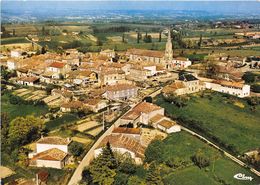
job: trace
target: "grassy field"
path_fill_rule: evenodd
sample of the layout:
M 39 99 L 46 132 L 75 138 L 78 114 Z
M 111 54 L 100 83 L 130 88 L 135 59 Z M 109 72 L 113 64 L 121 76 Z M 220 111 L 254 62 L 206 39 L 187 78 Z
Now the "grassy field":
M 31 43 L 29 41 L 24 38 L 26 37 L 13 37 L 9 38 L 2 38 L 1 41 L 1 45 L 13 44 L 20 43 Z
M 169 135 L 166 139 L 162 141 L 161 147 L 160 158 L 164 160 L 164 163 L 168 158 L 177 157 L 185 161 L 189 161 L 191 157 L 199 150 L 203 151 L 210 159 L 211 163 L 207 169 L 201 169 L 193 165 L 179 169 L 173 170 L 170 173 L 162 174 L 163 179 L 165 184 L 184 185 L 195 185 L 202 184 L 209 185 L 221 184 L 218 180 L 222 180 L 228 184 L 242 185 L 245 184 L 255 184 L 259 183 L 259 179 L 257 182 L 257 177 L 253 175 L 250 171 L 242 167 L 226 158 L 219 152 L 197 138 L 183 131 L 182 132 L 176 133 Z M 240 181 L 233 178 L 233 176 L 238 173 L 243 173 L 254 178 L 253 182 L 247 181 Z
M 167 102 L 160 95 L 155 103 L 165 108 L 167 113 L 172 115 L 177 118 L 184 118 L 188 119 L 197 120 L 200 127 L 204 128 L 208 132 L 219 138 L 225 143 L 230 144 L 235 146 L 240 153 L 243 153 L 249 150 L 259 147 L 260 135 L 259 136 L 260 130 L 260 107 L 258 106 L 255 112 L 250 111 L 248 106 L 246 102 L 242 100 L 238 100 L 243 104 L 244 104 L 245 108 L 241 108 L 229 102 L 226 98 L 221 95 L 217 93 L 211 94 L 212 100 L 206 97 L 202 98 L 197 96 L 193 96 L 189 101 L 187 106 L 183 108 L 179 108 L 174 105 Z
M 63 116 L 50 121 L 46 123 L 46 128 L 50 130 L 51 130 L 61 127 L 59 126 L 63 126 L 69 124 L 73 122 L 75 122 L 79 119 L 78 118 L 76 115 L 72 114 L 64 114 Z
M 15 117 L 20 116 L 32 115 L 39 116 L 47 113 L 48 112 L 48 108 L 47 106 L 43 106 L 27 105 L 24 104 L 20 105 L 16 105 L 10 104 L 9 100 L 9 96 L 5 94 L 6 95 L 1 96 L 1 108 L 2 112 L 6 112 L 9 114 L 10 118 L 10 119 L 14 119 Z

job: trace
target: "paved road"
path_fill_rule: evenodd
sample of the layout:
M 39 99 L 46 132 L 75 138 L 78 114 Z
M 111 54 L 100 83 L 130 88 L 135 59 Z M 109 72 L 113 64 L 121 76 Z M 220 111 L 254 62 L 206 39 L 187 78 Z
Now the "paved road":
M 246 164 L 234 156 L 222 149 L 218 146 L 210 141 L 204 137 L 196 133 L 197 132 L 192 131 L 185 127 L 181 126 L 182 130 L 186 131 L 195 136 L 199 138 L 215 148 L 224 153 L 225 157 L 226 156 L 241 166 L 246 167 L 248 167 L 247 164 Z M 253 168 L 249 168 L 251 169 L 249 170 L 258 176 L 260 176 L 260 172 Z

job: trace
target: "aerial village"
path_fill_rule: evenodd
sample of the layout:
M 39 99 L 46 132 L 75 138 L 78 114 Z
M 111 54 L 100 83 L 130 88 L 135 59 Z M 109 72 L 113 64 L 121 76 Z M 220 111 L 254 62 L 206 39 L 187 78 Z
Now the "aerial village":
M 167 115 L 164 108 L 153 103 L 153 98 L 161 93 L 167 98 L 180 96 L 207 91 L 218 92 L 241 98 L 250 97 L 250 86 L 242 78 L 243 74 L 249 70 L 260 69 L 260 56 L 247 56 L 251 58 L 231 57 L 225 55 L 209 54 L 208 58 L 217 62 L 217 66 L 206 66 L 209 68 L 201 68 L 187 58 L 173 55 L 172 42 L 169 31 L 165 52 L 160 51 L 140 49 L 129 49 L 125 52 L 118 52 L 114 50 L 107 49 L 96 53 L 92 52 L 82 53 L 74 49 L 68 49 L 63 54 L 53 53 L 36 54 L 36 52 L 17 49 L 12 50 L 8 53 L 1 53 L 1 65 L 6 71 L 13 72 L 6 84 L 6 88 L 13 96 L 20 97 L 34 104 L 45 104 L 49 110 L 40 118 L 46 122 L 54 119 L 58 119 L 70 113 L 77 113 L 80 119 L 65 127 L 59 127 L 54 122 L 49 124 L 50 132 L 45 132 L 40 138 L 28 146 L 32 151 L 28 153 L 27 160 L 29 166 L 40 168 L 44 167 L 62 169 L 68 166 L 83 164 L 77 158 L 70 153 L 68 147 L 75 141 L 89 146 L 90 151 L 83 151 L 88 156 L 83 158 L 84 164 L 88 164 L 102 152 L 102 148 L 109 143 L 112 149 L 122 154 L 129 153 L 132 159 L 138 164 L 142 164 L 145 157 L 144 153 L 150 142 L 155 138 L 166 138 L 168 134 L 174 134 L 182 131 L 182 126 L 177 121 Z M 44 183 L 48 175 L 43 170 L 36 175 L 37 182 Z M 206 76 L 207 70 L 219 70 L 211 77 Z M 69 130 L 71 134 L 62 134 Z M 55 129 L 60 131 L 54 133 Z

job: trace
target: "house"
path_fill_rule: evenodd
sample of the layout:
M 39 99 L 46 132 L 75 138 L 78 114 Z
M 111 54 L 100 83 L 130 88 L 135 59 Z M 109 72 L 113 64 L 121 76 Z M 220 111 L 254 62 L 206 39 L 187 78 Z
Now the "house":
M 111 135 L 123 135 L 127 137 L 131 137 L 137 140 L 140 140 L 141 136 L 141 128 L 134 128 L 120 127 L 116 127 L 118 128 L 114 128 L 114 130 L 113 130 Z
M 22 61 L 24 60 L 20 60 L 12 59 L 11 60 L 7 60 L 7 66 L 8 70 L 15 70 L 19 68 L 21 68 L 27 65 Z
M 61 111 L 64 112 L 70 112 L 77 111 L 83 107 L 83 103 L 80 101 L 70 101 L 72 102 L 67 102 L 62 104 L 60 108 Z
M 163 63 L 164 59 L 164 52 L 151 50 L 137 49 L 128 49 L 126 55 L 129 56 L 130 61 L 148 62 L 153 62 L 159 64 Z
M 100 55 L 103 55 L 110 58 L 114 58 L 115 56 L 116 55 L 114 50 L 106 49 L 107 50 L 102 50 L 100 51 Z
M 174 121 L 168 119 L 164 119 L 160 121 L 157 124 L 157 128 L 169 134 L 171 133 L 180 132 L 181 130 L 181 126 L 179 125 Z
M 149 124 L 155 128 L 156 128 L 163 131 L 164 132 L 169 133 L 167 134 L 178 132 L 182 131 L 181 130 L 181 126 L 179 125 L 174 121 L 160 114 L 158 114 L 156 115 L 149 120 Z
M 21 77 L 16 80 L 17 82 L 17 84 L 28 86 L 33 86 L 37 83 L 39 82 L 39 78 L 35 77 Z
M 139 123 L 147 125 L 149 125 L 149 120 L 157 114 L 164 115 L 164 108 L 162 108 L 154 104 L 146 102 L 142 102 L 138 104 L 134 107 L 134 108 L 121 117 L 120 120 L 121 125 L 132 124 L 133 124 L 135 128 Z
M 188 58 L 180 57 L 176 57 L 178 58 L 173 58 L 172 63 L 172 68 L 179 68 L 184 69 L 182 68 L 187 68 L 187 67 L 192 65 L 192 63 Z
M 89 99 L 84 101 L 84 106 L 90 110 L 94 112 L 97 112 L 107 107 L 108 106 L 108 102 L 109 101 L 98 98 L 94 98 L 96 99 Z
M 138 96 L 137 95 L 138 89 L 139 88 L 134 85 L 130 84 L 118 84 L 114 85 L 108 86 L 107 85 L 105 93 L 103 95 L 105 98 L 113 100 L 126 100 L 132 97 Z
M 112 85 L 126 81 L 125 80 L 125 72 L 121 70 L 105 70 L 100 72 L 100 76 L 99 80 L 102 86 L 103 85 Z
M 61 169 L 68 163 L 69 156 L 68 151 L 68 147 L 71 142 L 71 139 L 67 138 L 55 137 L 43 137 L 37 141 L 36 144 L 36 151 L 29 153 L 30 165 L 31 166 L 41 167 L 45 167 Z
M 53 62 L 48 66 L 47 71 L 52 72 L 55 74 L 55 78 L 59 78 L 58 79 L 60 78 L 60 74 L 64 75 L 68 72 L 70 71 L 70 66 L 68 64 L 61 62 Z
M 69 73 L 68 74 L 68 78 L 71 79 L 72 79 L 73 83 L 77 85 L 81 85 L 84 86 L 88 84 L 94 83 L 98 81 L 98 74 L 96 72 L 89 70 L 84 70 L 80 71 L 76 70 L 77 71 L 72 71 Z
M 22 67 L 24 68 L 18 68 L 16 71 L 17 77 L 26 77 L 29 71 L 26 67 Z
M 164 87 L 162 91 L 165 95 L 174 94 L 178 96 L 181 95 L 195 93 L 205 89 L 205 85 L 199 81 L 196 77 L 191 74 L 187 74 L 185 73 L 183 74 L 179 74 L 179 76 L 178 80 L 177 80 L 171 84 Z
M 134 160 L 136 164 L 142 164 L 143 162 L 144 156 L 145 158 L 144 154 L 146 147 L 142 145 L 140 141 L 135 139 L 132 137 L 128 137 L 122 134 L 113 134 L 105 137 L 101 142 L 98 147 L 94 150 L 94 154 L 95 158 L 99 156 L 101 154 L 102 150 L 106 145 L 109 141 L 112 151 L 117 152 L 123 155 L 124 154 L 128 154 Z
M 22 55 L 23 51 L 20 49 L 14 49 L 16 50 L 11 50 L 11 57 L 14 58 L 20 58 Z
M 219 92 L 228 94 L 242 98 L 246 97 L 250 95 L 250 85 L 247 85 L 242 82 L 234 82 L 222 80 L 214 80 L 211 82 L 204 82 L 207 89 L 211 89 L 211 90 Z

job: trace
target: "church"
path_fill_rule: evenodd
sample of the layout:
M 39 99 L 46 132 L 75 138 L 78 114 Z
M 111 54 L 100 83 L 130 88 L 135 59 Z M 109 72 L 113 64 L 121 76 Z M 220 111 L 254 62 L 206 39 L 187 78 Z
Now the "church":
M 165 50 L 165 52 L 159 51 L 150 50 L 140 49 L 128 49 L 126 54 L 129 58 L 130 61 L 143 62 L 152 62 L 159 65 L 163 65 L 165 69 L 171 70 L 172 69 L 182 69 L 186 68 L 192 64 L 190 60 L 186 58 L 182 57 L 173 58 L 173 51 L 172 46 L 171 33 L 169 29 L 168 31 L 168 35 Z

